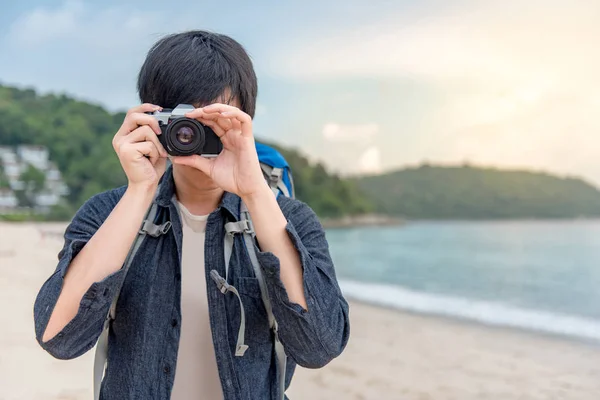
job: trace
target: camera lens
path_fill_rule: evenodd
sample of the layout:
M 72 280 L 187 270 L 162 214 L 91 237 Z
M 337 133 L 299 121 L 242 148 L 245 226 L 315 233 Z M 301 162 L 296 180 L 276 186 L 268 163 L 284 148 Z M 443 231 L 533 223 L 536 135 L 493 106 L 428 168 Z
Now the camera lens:
M 182 126 L 177 130 L 176 135 L 178 142 L 184 145 L 188 145 L 189 144 L 193 141 L 194 137 L 194 132 L 192 128 L 187 126 Z
M 205 133 L 202 125 L 195 120 L 187 118 L 177 118 L 169 124 L 166 134 L 167 150 L 173 155 L 185 156 L 195 154 L 200 154 L 203 148 L 205 141 Z

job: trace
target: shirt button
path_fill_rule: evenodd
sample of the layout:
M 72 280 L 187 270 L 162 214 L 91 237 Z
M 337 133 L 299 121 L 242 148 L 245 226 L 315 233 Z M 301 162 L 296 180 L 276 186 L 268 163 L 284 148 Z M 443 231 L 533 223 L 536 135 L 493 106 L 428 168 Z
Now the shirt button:
M 170 367 L 167 365 L 165 365 L 163 369 L 163 370 L 165 374 L 169 374 L 170 372 Z
M 178 321 L 175 319 L 173 319 L 171 323 L 172 327 L 176 327 L 178 325 Z

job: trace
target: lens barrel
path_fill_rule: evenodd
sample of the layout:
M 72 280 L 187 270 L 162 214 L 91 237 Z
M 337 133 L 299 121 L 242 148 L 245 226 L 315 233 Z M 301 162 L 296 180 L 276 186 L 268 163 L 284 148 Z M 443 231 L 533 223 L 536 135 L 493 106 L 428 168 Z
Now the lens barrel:
M 203 147 L 206 139 L 204 130 L 201 124 L 196 120 L 183 117 L 185 118 L 178 118 L 170 123 L 167 129 L 166 136 L 166 140 L 169 147 L 180 156 L 198 154 Z

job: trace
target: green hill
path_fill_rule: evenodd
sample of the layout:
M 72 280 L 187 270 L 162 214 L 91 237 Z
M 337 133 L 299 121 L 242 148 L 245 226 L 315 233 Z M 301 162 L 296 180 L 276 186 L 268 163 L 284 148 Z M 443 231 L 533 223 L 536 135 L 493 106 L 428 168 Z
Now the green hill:
M 596 217 L 600 216 L 600 191 L 582 180 L 573 178 L 561 178 L 543 173 L 537 173 L 525 171 L 506 171 L 488 168 L 479 168 L 468 166 L 444 167 L 423 165 L 417 168 L 405 169 L 377 176 L 358 178 L 357 183 L 370 197 L 377 211 L 381 213 L 415 219 L 442 219 L 563 218 Z
M 125 113 L 112 114 L 99 106 L 76 100 L 65 95 L 38 95 L 34 90 L 0 86 L 0 146 L 41 145 L 49 149 L 50 159 L 56 163 L 70 191 L 65 203 L 54 214 L 66 218 L 88 198 L 99 192 L 126 184 L 126 179 L 111 144 L 112 138 L 122 122 Z M 369 203 L 352 182 L 328 173 L 321 164 L 313 165 L 296 150 L 281 149 L 293 169 L 298 198 L 306 202 L 322 217 L 339 217 L 364 213 L 370 210 Z M 6 185 L 0 175 L 0 185 Z

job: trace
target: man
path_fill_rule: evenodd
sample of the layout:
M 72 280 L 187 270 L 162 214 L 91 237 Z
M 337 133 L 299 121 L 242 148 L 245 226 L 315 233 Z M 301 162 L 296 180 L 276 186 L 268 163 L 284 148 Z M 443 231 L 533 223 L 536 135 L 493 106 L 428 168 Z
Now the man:
M 36 336 L 41 346 L 56 358 L 71 359 L 80 356 L 96 344 L 112 300 L 123 275 L 123 263 L 155 194 L 160 214 L 173 225 L 162 237 L 146 237 L 127 274 L 117 305 L 117 317 L 110 329 L 107 366 L 99 397 L 105 399 L 278 399 L 277 364 L 260 288 L 245 248 L 235 245 L 228 271 L 224 271 L 224 222 L 240 219 L 240 201 L 245 202 L 255 226 L 257 255 L 287 357 L 286 388 L 290 383 L 296 363 L 307 368 L 320 368 L 342 352 L 349 337 L 348 306 L 339 289 L 324 232 L 315 214 L 307 205 L 283 196 L 275 197 L 263 177 L 256 152 L 252 129 L 257 93 L 256 77 L 251 61 L 241 45 L 227 36 L 201 31 L 193 31 L 165 37 L 152 47 L 139 74 L 138 89 L 143 105 L 130 109 L 112 143 L 128 179 L 128 186 L 95 195 L 82 206 L 68 227 L 56 270 L 42 286 L 34 306 Z M 197 156 L 172 157 L 172 167 L 166 168 L 167 153 L 158 139 L 160 128 L 154 117 L 146 113 L 180 104 L 192 104 L 197 108 L 186 115 L 214 129 L 225 149 L 214 159 Z M 214 269 L 239 291 L 241 302 L 233 295 L 223 295 L 209 276 Z M 245 340 L 249 348 L 242 357 L 235 354 L 242 304 L 245 312 Z

